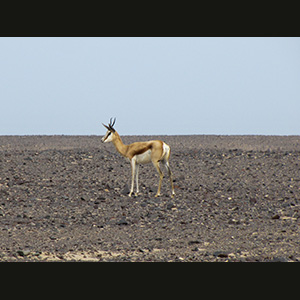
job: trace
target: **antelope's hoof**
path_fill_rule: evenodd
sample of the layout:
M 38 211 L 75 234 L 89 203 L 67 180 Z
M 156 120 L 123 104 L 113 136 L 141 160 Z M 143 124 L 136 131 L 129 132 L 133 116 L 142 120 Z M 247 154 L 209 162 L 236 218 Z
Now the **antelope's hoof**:
M 156 194 L 155 197 L 160 197 L 161 195 L 160 194 Z

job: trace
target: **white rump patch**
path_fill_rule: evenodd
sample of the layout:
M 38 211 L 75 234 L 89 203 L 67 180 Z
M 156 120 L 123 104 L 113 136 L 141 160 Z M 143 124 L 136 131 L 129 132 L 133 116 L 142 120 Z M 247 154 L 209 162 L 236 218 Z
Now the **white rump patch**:
M 170 149 L 169 145 L 167 145 L 167 144 L 163 142 L 163 151 L 162 158 L 163 160 L 168 153 L 169 153 Z

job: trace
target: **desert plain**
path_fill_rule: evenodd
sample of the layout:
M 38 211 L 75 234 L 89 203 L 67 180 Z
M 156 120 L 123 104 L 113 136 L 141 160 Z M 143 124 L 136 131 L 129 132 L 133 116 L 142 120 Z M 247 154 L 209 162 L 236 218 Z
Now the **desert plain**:
M 101 136 L 0 136 L 0 261 L 42 261 L 151 262 L 299 262 L 300 256 L 300 136 L 264 136 L 180 135 L 174 136 L 122 136 L 123 142 L 127 144 L 137 141 L 161 139 L 171 146 L 170 166 L 172 170 L 176 196 L 172 199 L 168 176 L 164 178 L 160 197 L 155 198 L 159 178 L 152 164 L 142 165 L 139 174 L 140 196 L 128 198 L 131 176 L 130 164 L 118 154 L 113 145 L 101 143 Z

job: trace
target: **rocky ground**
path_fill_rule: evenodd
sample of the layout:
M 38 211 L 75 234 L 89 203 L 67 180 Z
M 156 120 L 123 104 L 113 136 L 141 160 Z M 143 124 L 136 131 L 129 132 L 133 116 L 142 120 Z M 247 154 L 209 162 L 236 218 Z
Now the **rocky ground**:
M 176 197 L 171 199 L 169 182 L 164 178 L 161 198 L 154 198 L 159 178 L 153 166 L 149 164 L 140 167 L 140 196 L 129 198 L 130 166 L 116 151 L 112 144 L 102 144 L 99 136 L 0 136 L 0 261 L 195 261 L 284 261 L 300 261 L 300 136 L 213 136 L 200 135 L 196 136 L 129 136 L 122 138 L 125 143 L 161 138 L 170 145 L 172 150 L 170 164 L 173 172 Z

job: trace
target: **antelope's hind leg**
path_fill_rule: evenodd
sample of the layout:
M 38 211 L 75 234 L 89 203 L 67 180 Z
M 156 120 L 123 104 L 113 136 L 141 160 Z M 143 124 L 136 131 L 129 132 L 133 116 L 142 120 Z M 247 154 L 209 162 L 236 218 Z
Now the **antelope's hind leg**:
M 167 161 L 163 161 L 163 163 L 165 167 L 168 172 L 170 182 L 171 186 L 172 193 L 171 196 L 173 198 L 175 194 L 173 182 L 172 173 L 170 169 L 169 162 Z
M 163 174 L 161 170 L 159 165 L 159 161 L 153 161 L 153 163 L 158 172 L 160 177 L 159 182 L 157 193 L 155 196 L 156 197 L 160 196 L 161 184 L 162 184 Z
M 171 197 L 173 198 L 175 194 L 175 192 L 173 182 L 173 178 L 169 163 L 168 160 L 165 165 L 166 168 L 168 172 L 171 186 L 172 191 L 172 195 Z
M 139 164 L 136 164 L 135 176 L 136 178 L 136 191 L 135 196 L 138 196 L 139 192 L 138 178 L 139 170 Z

